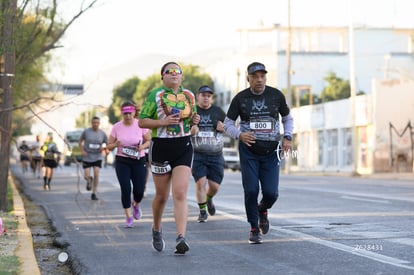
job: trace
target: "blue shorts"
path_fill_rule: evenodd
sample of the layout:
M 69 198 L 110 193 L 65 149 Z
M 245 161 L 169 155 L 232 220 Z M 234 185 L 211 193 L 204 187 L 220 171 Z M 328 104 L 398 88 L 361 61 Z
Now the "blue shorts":
M 195 181 L 196 181 L 205 176 L 209 179 L 219 184 L 222 182 L 224 174 L 224 159 L 222 154 L 218 155 L 209 155 L 201 153 L 194 152 L 194 156 L 192 168 L 192 174 Z

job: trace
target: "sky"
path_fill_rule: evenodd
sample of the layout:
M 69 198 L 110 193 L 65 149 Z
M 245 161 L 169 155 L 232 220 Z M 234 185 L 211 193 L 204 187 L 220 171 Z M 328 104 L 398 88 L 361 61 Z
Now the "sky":
M 51 78 L 63 83 L 82 83 L 88 78 L 99 73 L 99 71 L 108 69 L 134 58 L 152 53 L 170 55 L 178 58 L 204 50 L 226 47 L 238 47 L 239 35 L 236 30 L 242 27 L 270 26 L 276 23 L 287 26 L 288 18 L 288 0 L 211 0 L 207 1 L 187 0 L 176 0 L 172 1 L 162 0 L 143 1 L 135 0 L 99 0 L 95 7 L 85 13 L 69 28 L 61 42 L 62 47 L 54 52 L 55 60 L 50 74 Z M 399 27 L 414 28 L 412 13 L 414 9 L 414 1 L 410 0 L 290 0 L 291 26 L 347 26 L 349 22 L 377 27 Z M 91 0 L 63 0 L 60 11 L 63 18 L 69 19 L 83 3 Z M 352 17 L 348 15 L 348 10 L 352 10 Z

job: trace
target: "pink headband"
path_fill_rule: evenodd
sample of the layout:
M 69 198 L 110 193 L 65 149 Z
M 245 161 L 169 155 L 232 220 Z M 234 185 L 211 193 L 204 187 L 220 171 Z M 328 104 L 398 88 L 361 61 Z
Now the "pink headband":
M 135 106 L 124 106 L 123 108 L 122 106 L 121 112 L 122 114 L 127 113 L 132 113 L 136 111 L 136 110 Z

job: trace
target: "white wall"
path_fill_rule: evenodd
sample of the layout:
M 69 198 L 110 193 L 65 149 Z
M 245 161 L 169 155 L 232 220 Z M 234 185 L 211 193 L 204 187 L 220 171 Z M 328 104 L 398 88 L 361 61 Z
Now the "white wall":
M 377 168 L 383 170 L 395 170 L 397 167 L 389 167 L 391 157 L 395 159 L 400 155 L 404 155 L 407 159 L 408 163 L 411 164 L 412 160 L 411 140 L 414 136 L 410 136 L 410 129 L 406 129 L 405 133 L 401 138 L 397 134 L 402 134 L 409 121 L 414 131 L 414 80 L 391 80 L 387 81 L 381 80 L 373 80 L 373 84 L 374 112 L 373 116 L 376 136 L 375 143 L 374 156 Z M 391 156 L 390 131 L 390 122 L 396 129 L 396 131 L 392 130 L 392 149 L 394 154 Z

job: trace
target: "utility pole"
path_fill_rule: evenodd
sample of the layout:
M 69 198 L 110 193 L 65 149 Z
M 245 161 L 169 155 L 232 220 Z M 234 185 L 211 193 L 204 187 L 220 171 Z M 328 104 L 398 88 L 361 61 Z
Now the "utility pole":
M 287 72 L 287 94 L 286 96 L 287 104 L 291 109 L 292 105 L 292 101 L 291 80 L 291 30 L 291 4 L 290 0 L 286 0 L 288 1 L 288 26 L 287 43 L 286 52 Z M 285 165 L 284 170 L 286 174 L 289 174 L 290 170 L 290 158 L 285 158 Z
M 292 104 L 291 79 L 291 31 L 291 9 L 290 0 L 288 0 L 288 26 L 287 43 L 286 52 L 287 72 L 287 103 L 290 108 Z
M 353 162 L 352 173 L 353 175 L 357 175 L 358 165 L 358 153 L 357 138 L 356 115 L 356 86 L 355 65 L 355 61 L 354 38 L 354 31 L 352 13 L 352 6 L 351 1 L 348 2 L 349 6 L 348 14 L 349 18 L 349 56 L 350 92 L 350 101 L 352 133 Z
M 13 36 L 13 29 L 17 6 L 17 0 L 10 0 L 8 1 L 1 1 L 0 22 L 0 33 L 1 37 L 0 44 L 0 91 L 1 98 L 0 101 L 0 153 L 1 157 L 0 160 L 0 211 L 7 211 L 7 188 L 9 164 L 11 137 L 11 128 L 13 100 L 13 88 L 15 69 L 15 50 Z

